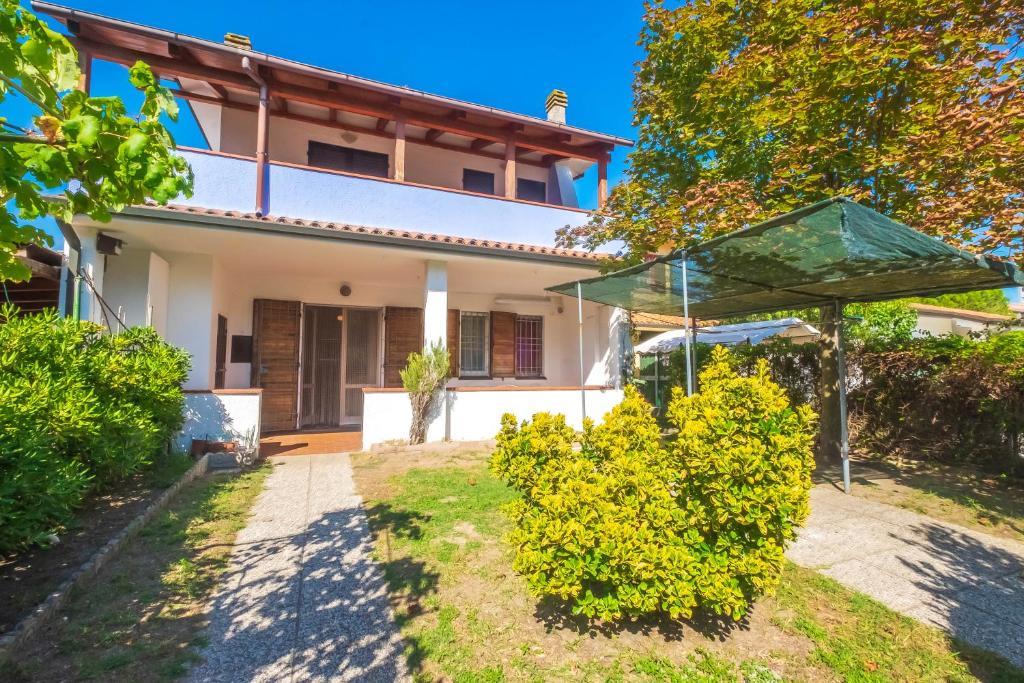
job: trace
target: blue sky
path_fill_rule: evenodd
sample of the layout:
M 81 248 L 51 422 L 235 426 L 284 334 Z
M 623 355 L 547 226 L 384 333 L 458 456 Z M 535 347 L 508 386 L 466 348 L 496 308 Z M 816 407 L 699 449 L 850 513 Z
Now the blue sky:
M 631 84 L 633 65 L 642 55 L 635 43 L 641 27 L 642 5 L 641 1 L 551 2 L 520 0 L 514 4 L 481 2 L 315 2 L 308 0 L 238 3 L 185 0 L 169 3 L 118 0 L 77 0 L 67 3 L 70 7 L 218 41 L 228 32 L 248 34 L 257 50 L 373 79 L 526 114 L 543 116 L 545 98 L 552 88 L 564 89 L 569 96 L 568 123 L 632 139 Z M 92 93 L 123 95 L 131 107 L 133 99 L 125 68 L 101 62 L 94 67 Z M 170 128 L 179 144 L 205 146 L 185 108 L 182 121 Z M 596 205 L 596 182 L 593 170 L 579 183 L 580 201 L 585 206 Z M 15 122 L 27 122 L 28 111 L 11 97 L 1 112 Z M 625 151 L 616 151 L 608 173 L 611 185 L 621 176 Z

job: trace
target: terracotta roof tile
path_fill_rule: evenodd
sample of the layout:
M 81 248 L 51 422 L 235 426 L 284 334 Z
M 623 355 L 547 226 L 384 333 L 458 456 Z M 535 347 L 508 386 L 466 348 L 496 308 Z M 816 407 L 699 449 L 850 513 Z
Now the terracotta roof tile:
M 177 213 L 229 218 L 265 223 L 283 224 L 341 233 L 372 235 L 410 241 L 429 242 L 436 242 L 503 251 L 512 251 L 596 262 L 606 259 L 605 255 L 586 251 L 474 238 L 469 238 L 439 234 L 381 228 L 315 220 L 308 220 L 282 216 L 258 216 L 254 213 L 174 204 L 163 205 L 147 202 L 145 208 Z

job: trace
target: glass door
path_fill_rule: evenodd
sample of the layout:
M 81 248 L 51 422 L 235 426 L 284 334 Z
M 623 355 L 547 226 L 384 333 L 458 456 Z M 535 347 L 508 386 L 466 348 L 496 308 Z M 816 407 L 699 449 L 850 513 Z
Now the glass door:
M 363 388 L 379 386 L 381 313 L 379 309 L 345 308 L 344 313 L 343 386 L 342 390 L 343 424 L 361 423 L 363 411 Z

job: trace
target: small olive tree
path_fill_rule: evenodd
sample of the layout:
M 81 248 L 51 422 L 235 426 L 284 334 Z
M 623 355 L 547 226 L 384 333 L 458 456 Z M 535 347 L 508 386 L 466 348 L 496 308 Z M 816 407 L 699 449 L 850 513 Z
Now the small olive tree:
M 431 409 L 438 393 L 444 387 L 450 372 L 450 364 L 448 351 L 442 343 L 434 343 L 421 353 L 413 353 L 409 355 L 406 366 L 400 373 L 403 385 L 409 395 L 412 409 L 412 417 L 409 440 L 411 444 L 420 444 L 424 442 Z

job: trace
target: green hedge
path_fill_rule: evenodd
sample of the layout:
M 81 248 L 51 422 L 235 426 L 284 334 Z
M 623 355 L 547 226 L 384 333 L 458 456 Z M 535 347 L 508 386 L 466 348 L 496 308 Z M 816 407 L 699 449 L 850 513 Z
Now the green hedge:
M 814 413 L 807 407 L 792 408 L 784 391 L 769 379 L 766 363 L 760 362 L 751 378 L 739 376 L 725 348 L 717 348 L 700 378 L 702 391 L 689 398 L 676 389 L 667 411 L 669 421 L 680 431 L 676 441 L 664 445 L 650 406 L 633 387 L 627 387 L 625 399 L 597 427 L 588 421 L 579 437 L 561 415 L 539 414 L 517 426 L 515 418 L 506 414 L 491 465 L 494 472 L 522 495 L 507 507 L 514 528 L 508 538 L 515 551 L 513 568 L 524 576 L 533 593 L 569 601 L 575 612 L 606 621 L 658 612 L 675 617 L 688 616 L 697 608 L 739 619 L 757 597 L 773 590 L 779 579 L 786 545 L 808 514 Z
M 0 308 L 0 553 L 42 541 L 64 523 L 90 490 L 110 485 L 148 465 L 181 425 L 183 401 L 181 386 L 189 370 L 188 354 L 165 343 L 151 328 L 132 328 L 116 335 L 104 334 L 98 325 L 59 317 L 55 312 L 18 317 L 13 307 Z

